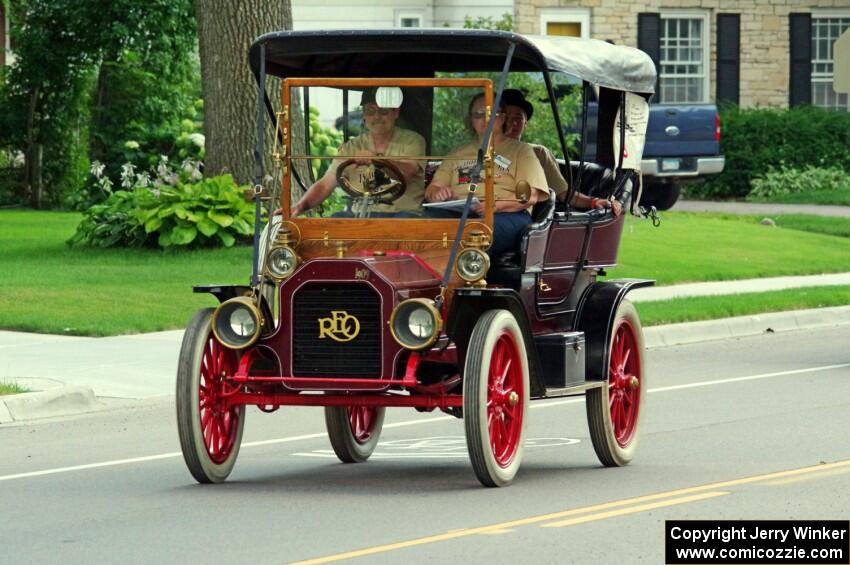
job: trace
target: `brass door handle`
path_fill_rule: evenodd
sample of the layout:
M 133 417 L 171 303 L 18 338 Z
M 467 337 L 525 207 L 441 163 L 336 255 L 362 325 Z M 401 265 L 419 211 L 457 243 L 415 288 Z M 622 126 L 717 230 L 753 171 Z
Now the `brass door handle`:
M 546 293 L 544 292 L 549 292 L 552 290 L 550 286 L 541 278 L 538 283 L 538 287 L 540 291 L 541 292 Z

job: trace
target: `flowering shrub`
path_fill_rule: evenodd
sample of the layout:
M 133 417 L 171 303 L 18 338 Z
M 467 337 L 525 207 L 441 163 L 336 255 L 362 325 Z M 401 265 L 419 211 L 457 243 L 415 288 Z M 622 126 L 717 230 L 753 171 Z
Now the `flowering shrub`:
M 752 189 L 747 199 L 758 200 L 765 200 L 777 196 L 815 191 L 841 191 L 850 193 L 850 177 L 847 172 L 837 168 L 806 167 L 805 169 L 797 169 L 782 166 L 782 168 L 769 170 L 764 176 L 753 179 L 751 183 Z
M 253 232 L 254 206 L 244 199 L 244 187 L 238 187 L 229 174 L 202 180 L 197 161 L 185 160 L 177 171 L 171 167 L 164 155 L 153 172 L 137 172 L 130 162 L 122 167 L 121 180 L 122 189 L 113 191 L 112 181 L 103 174 L 103 164 L 93 163 L 91 171 L 98 189 L 109 195 L 104 202 L 88 209 L 75 234 L 67 243 L 106 247 L 117 246 L 186 247 L 231 246 L 241 239 L 247 239 Z
M 316 108 L 310 106 L 310 150 L 312 155 L 325 156 L 334 156 L 343 141 L 343 133 L 332 127 L 323 127 L 318 120 L 319 112 Z M 311 159 L 311 165 L 315 179 L 322 178 L 332 162 L 326 159 Z

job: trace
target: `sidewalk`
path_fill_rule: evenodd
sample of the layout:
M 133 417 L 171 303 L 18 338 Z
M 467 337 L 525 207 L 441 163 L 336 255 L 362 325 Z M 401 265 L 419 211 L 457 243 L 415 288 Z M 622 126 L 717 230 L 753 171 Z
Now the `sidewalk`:
M 61 401 L 60 387 L 65 387 L 72 400 L 70 407 L 71 412 L 89 411 L 96 408 L 96 397 L 143 399 L 174 394 L 176 370 L 183 330 L 103 338 L 95 338 L 0 331 L 0 380 L 14 380 L 34 390 L 44 389 L 54 412 Z M 834 308 L 766 314 L 710 321 L 645 328 L 647 347 L 654 347 L 759 334 L 767 330 L 780 331 L 811 327 L 850 324 L 850 305 Z M 688 296 L 731 294 L 828 285 L 850 285 L 850 273 L 827 275 L 771 278 L 711 283 L 700 283 L 638 289 L 628 295 L 634 302 L 659 300 Z M 24 419 L 8 413 L 13 407 L 5 408 L 13 397 L 19 402 L 36 397 L 27 394 L 0 398 L 0 423 Z M 36 411 L 36 417 L 45 417 L 43 412 Z M 33 409 L 28 400 L 26 409 Z
M 850 206 L 803 204 L 782 204 L 715 201 L 679 200 L 670 211 L 683 212 L 714 212 L 732 214 L 757 215 L 773 216 L 784 214 L 801 214 L 843 217 L 850 218 Z

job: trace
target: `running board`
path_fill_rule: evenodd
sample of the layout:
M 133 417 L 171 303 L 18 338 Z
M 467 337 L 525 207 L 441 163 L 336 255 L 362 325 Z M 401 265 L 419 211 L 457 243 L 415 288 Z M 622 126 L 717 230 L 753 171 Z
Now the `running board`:
M 534 397 L 535 400 L 540 399 L 547 399 L 563 397 L 583 396 L 584 392 L 591 389 L 600 388 L 606 384 L 606 381 L 586 381 L 586 382 L 563 388 L 547 388 L 545 396 L 538 397 Z

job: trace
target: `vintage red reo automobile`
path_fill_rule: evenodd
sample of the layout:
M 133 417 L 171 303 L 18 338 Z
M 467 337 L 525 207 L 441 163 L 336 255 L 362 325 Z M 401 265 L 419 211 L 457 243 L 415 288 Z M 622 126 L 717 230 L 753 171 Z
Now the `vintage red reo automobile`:
M 275 130 L 272 148 L 278 177 L 265 202 L 272 220 L 261 233 L 258 220 L 250 285 L 206 285 L 194 290 L 213 294 L 221 304 L 198 312 L 185 332 L 177 375 L 177 414 L 182 453 L 192 475 L 200 482 L 222 482 L 230 474 L 239 451 L 248 405 L 267 413 L 283 406 L 322 406 L 333 451 L 343 462 L 364 462 L 378 445 L 386 407 L 411 407 L 420 411 L 441 410 L 464 420 L 469 456 L 477 478 L 488 487 L 511 483 L 521 463 L 531 400 L 585 395 L 591 440 L 603 465 L 625 465 L 635 456 L 646 393 L 642 331 L 635 309 L 624 297 L 633 288 L 654 284 L 648 280 L 598 280 L 616 261 L 625 213 L 616 217 L 608 207 L 583 212 L 567 206 L 574 190 L 599 199 L 618 199 L 626 211 L 637 190 L 647 103 L 655 88 L 656 71 L 649 57 L 637 50 L 593 40 L 522 36 L 505 32 L 473 30 L 281 32 L 260 36 L 250 48 L 250 65 L 258 81 L 257 194 L 268 176 L 263 168 L 267 131 Z M 510 164 L 494 147 L 493 135 L 503 90 L 520 72 L 545 91 L 551 113 L 533 119 L 547 122 L 560 141 L 561 172 L 570 184 L 566 198 L 542 197 L 530 208 L 531 222 L 505 253 L 489 256 L 498 201 L 493 170 Z M 364 157 L 347 146 L 317 155 L 309 140 L 310 100 L 337 98 L 348 130 L 350 102 L 369 91 L 369 116 L 395 116 L 421 150 Z M 478 138 L 479 150 L 469 158 L 463 198 L 450 203 L 458 212 L 434 216 L 421 202 L 424 179 L 448 155 L 447 137 L 463 131 L 462 115 L 470 98 L 483 91 L 485 128 Z M 558 103 L 567 86 L 577 93 L 598 89 L 597 163 L 570 162 Z M 295 205 L 323 163 L 332 167 L 335 191 L 309 214 Z M 529 183 L 517 177 L 513 203 L 535 202 Z M 265 95 L 269 77 L 281 78 L 279 112 Z M 398 214 L 406 193 L 408 207 Z

